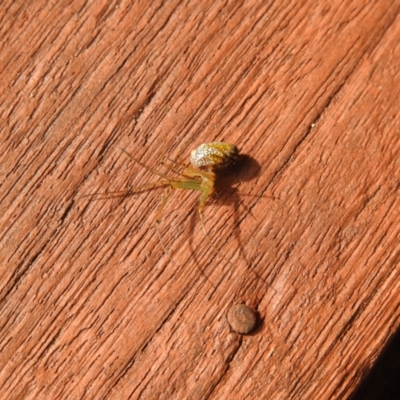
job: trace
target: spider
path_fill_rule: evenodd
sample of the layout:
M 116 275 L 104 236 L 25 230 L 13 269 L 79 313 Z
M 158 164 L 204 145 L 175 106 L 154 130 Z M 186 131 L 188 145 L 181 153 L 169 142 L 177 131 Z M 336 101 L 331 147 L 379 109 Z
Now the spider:
M 164 251 L 169 254 L 163 242 L 159 229 L 163 208 L 172 190 L 178 189 L 193 190 L 201 192 L 198 208 L 199 215 L 203 231 L 206 237 L 208 236 L 205 226 L 203 211 L 208 197 L 213 193 L 216 179 L 216 171 L 227 168 L 237 162 L 239 158 L 239 151 L 235 145 L 224 142 L 213 142 L 202 144 L 192 151 L 190 156 L 191 166 L 186 166 L 180 161 L 174 161 L 169 159 L 171 165 L 162 163 L 167 169 L 176 174 L 176 177 L 171 177 L 157 170 L 146 165 L 134 157 L 125 150 L 121 150 L 143 168 L 160 177 L 160 180 L 152 182 L 139 186 L 133 187 L 120 191 L 90 194 L 84 197 L 94 197 L 100 199 L 113 198 L 127 196 L 140 192 L 163 187 L 165 188 L 156 216 L 156 228 L 159 239 Z

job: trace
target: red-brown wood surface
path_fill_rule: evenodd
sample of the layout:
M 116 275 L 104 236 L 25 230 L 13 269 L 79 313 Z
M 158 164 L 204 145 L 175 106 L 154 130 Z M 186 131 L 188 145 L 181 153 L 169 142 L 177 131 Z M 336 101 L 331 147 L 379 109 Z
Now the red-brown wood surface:
M 400 56 L 400 3 L 391 1 L 316 2 L 128 1 L 39 1 L 4 0 L 0 9 L 1 132 L 0 247 L 0 398 L 9 399 L 343 399 L 351 395 L 397 328 L 400 320 L 399 246 Z M 188 190 L 173 192 L 163 210 L 160 231 L 169 255 L 165 254 L 156 234 L 155 220 L 162 190 L 143 193 L 127 198 L 90 201 L 86 194 L 123 189 L 157 179 L 125 155 L 123 149 L 154 168 L 166 157 L 187 156 L 198 143 L 216 141 L 235 143 L 247 158 L 228 175 L 204 210 L 211 244 L 205 239 L 196 210 L 199 194 Z M 252 335 L 241 336 L 231 330 L 225 319 L 230 306 L 243 302 L 257 310 L 262 323 Z

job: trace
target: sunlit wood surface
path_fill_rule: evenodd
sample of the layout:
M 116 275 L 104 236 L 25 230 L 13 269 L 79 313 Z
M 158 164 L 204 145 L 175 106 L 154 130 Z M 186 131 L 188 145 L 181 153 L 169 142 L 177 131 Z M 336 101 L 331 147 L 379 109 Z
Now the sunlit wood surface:
M 400 323 L 400 200 L 399 196 L 400 168 L 400 2 L 386 1 L 248 1 L 45 1 L 3 0 L 0 9 L 0 179 L 0 399 L 346 399 L 354 392 Z M 144 163 L 172 175 L 160 162 L 179 156 L 187 162 L 191 150 L 200 143 L 223 140 L 235 144 L 246 157 L 221 179 L 217 192 L 204 208 L 208 238 L 204 236 L 197 212 L 199 193 L 188 190 L 175 191 L 164 205 L 159 226 L 166 254 L 157 236 L 155 222 L 163 191 L 154 190 L 123 198 L 93 201 L 84 195 L 124 189 L 159 179 L 126 156 L 122 148 Z M 257 310 L 260 322 L 255 332 L 244 337 L 232 331 L 226 321 L 228 309 L 241 302 Z

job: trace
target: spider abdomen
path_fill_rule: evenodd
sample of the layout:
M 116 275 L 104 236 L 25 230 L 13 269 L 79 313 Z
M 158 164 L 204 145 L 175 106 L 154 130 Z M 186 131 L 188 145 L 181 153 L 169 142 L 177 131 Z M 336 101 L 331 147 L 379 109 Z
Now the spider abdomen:
M 239 152 L 236 146 L 228 143 L 222 142 L 213 142 L 209 143 L 204 143 L 199 146 L 194 150 L 191 153 L 190 159 L 193 166 L 200 169 L 204 169 L 213 170 L 223 168 L 233 164 L 238 160 L 239 156 Z

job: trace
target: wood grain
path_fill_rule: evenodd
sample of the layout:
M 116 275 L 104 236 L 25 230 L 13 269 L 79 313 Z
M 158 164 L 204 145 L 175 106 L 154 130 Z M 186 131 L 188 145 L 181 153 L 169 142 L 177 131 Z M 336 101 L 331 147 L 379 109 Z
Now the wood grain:
M 400 3 L 389 1 L 354 1 L 350 5 L 334 0 L 318 5 L 313 1 L 296 2 L 148 1 L 39 1 L 4 0 L 0 12 L 1 129 L 0 160 L 0 392 L 3 399 L 344 399 L 352 394 L 400 323 L 399 243 L 400 59 Z M 91 201 L 84 195 L 141 185 L 156 178 L 124 154 L 122 148 L 149 166 L 162 169 L 159 161 L 181 155 L 185 160 L 196 145 L 217 140 L 236 144 L 246 158 L 221 181 L 218 192 L 204 210 L 210 242 L 204 237 L 196 210 L 199 193 L 182 190 L 172 194 L 163 211 L 160 229 L 168 254 L 163 251 L 156 234 L 155 219 L 162 192 L 152 191 L 125 198 Z M 253 335 L 241 336 L 231 331 L 225 317 L 230 307 L 241 301 L 257 310 L 262 322 Z

